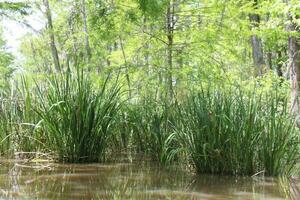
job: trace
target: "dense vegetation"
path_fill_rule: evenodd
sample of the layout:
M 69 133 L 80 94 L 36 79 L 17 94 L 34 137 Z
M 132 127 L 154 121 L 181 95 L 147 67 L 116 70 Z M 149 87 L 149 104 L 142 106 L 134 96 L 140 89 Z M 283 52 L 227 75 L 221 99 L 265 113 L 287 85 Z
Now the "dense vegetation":
M 250 175 L 263 173 L 267 175 L 291 175 L 296 171 L 300 153 L 299 108 L 300 52 L 300 5 L 298 1 L 266 0 L 220 0 L 90 0 L 62 1 L 43 0 L 0 3 L 0 15 L 6 19 L 17 21 L 34 31 L 23 36 L 19 52 L 23 57 L 21 67 L 15 68 L 12 54 L 7 52 L 4 40 L 0 40 L 1 99 L 0 116 L 0 152 L 2 156 L 38 156 L 41 151 L 61 162 L 104 162 L 117 153 L 142 154 L 166 166 L 176 163 L 184 163 L 199 173 L 210 173 L 240 175 Z M 43 16 L 44 29 L 36 30 L 26 20 L 31 16 Z

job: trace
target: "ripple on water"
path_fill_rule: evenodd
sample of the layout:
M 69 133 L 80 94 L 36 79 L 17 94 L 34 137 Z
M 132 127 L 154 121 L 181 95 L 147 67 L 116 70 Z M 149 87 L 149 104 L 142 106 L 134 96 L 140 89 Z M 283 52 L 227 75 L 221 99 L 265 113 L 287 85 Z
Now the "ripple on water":
M 13 199 L 70 199 L 74 200 L 81 199 L 147 199 L 151 200 L 158 199 L 176 199 L 181 200 L 190 199 L 201 200 L 260 199 L 276 200 L 285 199 L 292 193 L 294 199 L 300 199 L 299 194 L 295 188 L 299 186 L 298 183 L 291 185 L 290 181 L 272 178 L 258 178 L 203 175 L 196 176 L 192 173 L 175 168 L 163 169 L 154 163 L 148 162 L 119 163 L 103 164 L 70 164 L 42 163 L 43 167 L 36 169 L 42 164 L 36 163 L 26 163 L 19 161 L 2 161 L 0 165 L 0 200 Z

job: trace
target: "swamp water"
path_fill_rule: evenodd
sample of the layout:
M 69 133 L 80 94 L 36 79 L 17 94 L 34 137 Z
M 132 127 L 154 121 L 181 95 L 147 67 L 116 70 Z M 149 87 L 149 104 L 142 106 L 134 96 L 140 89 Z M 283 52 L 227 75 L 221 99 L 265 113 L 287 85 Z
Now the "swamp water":
M 138 199 L 142 200 L 151 199 L 174 199 L 183 200 L 187 199 L 216 200 L 241 199 L 245 200 L 250 199 L 268 199 L 272 200 L 283 199 L 300 199 L 300 193 L 298 193 L 299 183 L 285 179 L 240 177 L 201 175 L 197 175 L 178 169 L 174 168 L 166 170 L 153 163 L 147 162 L 120 163 L 104 164 L 64 164 L 42 163 L 25 163 L 13 161 L 0 161 L 0 199 L 62 199 L 83 200 L 96 199 Z

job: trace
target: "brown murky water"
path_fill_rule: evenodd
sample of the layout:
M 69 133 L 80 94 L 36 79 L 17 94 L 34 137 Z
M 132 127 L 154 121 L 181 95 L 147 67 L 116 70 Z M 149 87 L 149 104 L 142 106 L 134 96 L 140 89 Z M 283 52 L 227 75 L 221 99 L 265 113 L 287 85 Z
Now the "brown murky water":
M 299 184 L 294 181 L 283 179 L 261 178 L 218 176 L 204 175 L 198 176 L 175 168 L 171 169 L 164 169 L 155 164 L 147 162 L 122 163 L 102 164 L 66 164 L 36 163 L 26 164 L 19 162 L 0 161 L 0 199 L 64 199 L 70 199 L 74 200 L 85 199 L 138 199 L 142 200 L 147 199 L 176 199 L 180 200 L 191 199 L 211 200 L 250 199 L 268 199 L 272 200 L 292 198 L 295 199 L 300 199 L 300 193 L 298 193 L 298 188 Z

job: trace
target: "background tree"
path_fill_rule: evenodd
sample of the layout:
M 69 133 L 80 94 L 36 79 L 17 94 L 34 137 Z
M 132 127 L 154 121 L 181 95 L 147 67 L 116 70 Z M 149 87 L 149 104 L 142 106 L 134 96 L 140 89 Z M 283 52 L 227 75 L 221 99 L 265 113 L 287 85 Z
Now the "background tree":
M 290 9 L 288 13 L 289 20 L 287 28 L 290 33 L 290 35 L 288 39 L 288 50 L 290 70 L 291 88 L 291 112 L 296 115 L 299 115 L 299 111 L 300 107 L 299 103 L 300 70 L 300 42 L 299 35 L 300 31 L 299 26 L 300 25 L 299 20 L 298 22 L 300 16 L 299 14 L 299 10 L 295 9 L 292 8 L 297 8 L 300 4 L 295 1 L 288 1 L 288 5 L 290 6 Z

